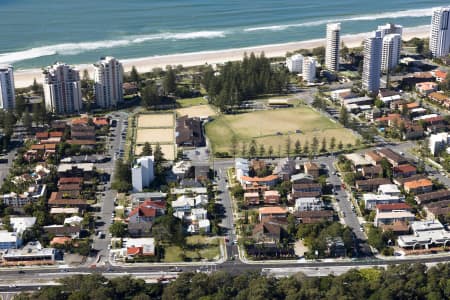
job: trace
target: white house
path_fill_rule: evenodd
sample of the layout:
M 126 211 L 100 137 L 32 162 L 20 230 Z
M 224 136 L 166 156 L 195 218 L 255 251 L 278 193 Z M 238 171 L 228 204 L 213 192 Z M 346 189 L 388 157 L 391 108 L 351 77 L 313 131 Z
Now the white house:
M 138 192 L 142 192 L 143 188 L 149 187 L 150 183 L 154 180 L 154 156 L 145 156 L 137 159 L 135 161 L 132 168 L 132 181 L 133 191 Z
M 322 200 L 320 198 L 310 197 L 306 197 L 302 198 L 299 198 L 295 200 L 295 210 L 298 211 L 316 211 L 321 210 L 324 208 L 324 204 Z
M 365 209 L 371 210 L 376 208 L 376 205 L 381 204 L 385 204 L 398 203 L 402 201 L 402 199 L 398 196 L 385 195 L 381 194 L 380 195 L 371 193 L 367 193 L 363 194 L 363 200 L 365 207 Z

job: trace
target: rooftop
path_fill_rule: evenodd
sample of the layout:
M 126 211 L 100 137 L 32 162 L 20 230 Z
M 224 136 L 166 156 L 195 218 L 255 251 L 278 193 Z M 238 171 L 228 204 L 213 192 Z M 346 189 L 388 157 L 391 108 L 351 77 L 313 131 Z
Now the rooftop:
M 287 213 L 287 209 L 280 207 L 275 206 L 273 207 L 263 207 L 259 208 L 259 213 L 262 214 L 285 214 Z

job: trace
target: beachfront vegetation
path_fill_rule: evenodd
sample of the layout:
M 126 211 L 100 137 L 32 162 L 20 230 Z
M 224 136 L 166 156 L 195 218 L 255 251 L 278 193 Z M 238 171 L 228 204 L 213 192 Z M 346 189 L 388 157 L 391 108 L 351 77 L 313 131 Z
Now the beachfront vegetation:
M 169 284 L 146 284 L 143 279 L 137 279 L 127 276 L 108 279 L 97 273 L 90 275 L 77 275 L 60 279 L 60 285 L 43 287 L 42 290 L 31 293 L 23 293 L 14 298 L 23 300 L 34 299 L 62 300 L 69 299 L 174 299 L 281 299 L 371 299 L 449 299 L 448 278 L 450 278 L 450 264 L 441 264 L 428 268 L 422 264 L 402 264 L 384 268 L 353 269 L 339 276 L 333 275 L 318 277 L 307 277 L 301 273 L 286 277 L 278 278 L 264 276 L 256 272 L 246 273 L 235 275 L 225 272 L 216 272 L 211 274 L 201 273 L 183 273 L 175 280 Z
M 247 156 L 252 154 L 263 154 L 263 156 L 273 156 L 286 155 L 289 149 L 289 154 L 300 153 L 307 155 L 312 151 L 320 152 L 322 147 L 320 143 L 325 137 L 325 150 L 338 150 L 334 147 L 340 142 L 355 144 L 356 138 L 349 130 L 334 122 L 308 107 L 301 107 L 253 112 L 231 115 L 220 115 L 206 125 L 206 133 L 211 142 L 214 153 L 225 153 Z M 289 136 L 292 146 L 286 147 L 286 140 Z M 295 146 L 297 142 L 297 151 Z
M 216 72 L 211 65 L 203 71 L 203 84 L 208 94 L 210 103 L 214 104 L 222 110 L 227 110 L 239 105 L 242 101 L 252 99 L 265 94 L 279 94 L 284 91 L 289 81 L 289 76 L 286 69 L 282 68 L 275 68 L 271 67 L 270 60 L 263 55 L 257 56 L 252 53 L 249 56 L 245 55 L 242 61 L 234 62 L 228 62 Z

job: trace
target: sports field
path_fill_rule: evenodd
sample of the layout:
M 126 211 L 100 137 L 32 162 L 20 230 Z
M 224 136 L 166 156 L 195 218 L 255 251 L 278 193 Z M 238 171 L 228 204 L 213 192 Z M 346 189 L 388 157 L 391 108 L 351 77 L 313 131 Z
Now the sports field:
M 203 117 L 207 117 L 216 115 L 216 111 L 209 105 L 205 104 L 201 105 L 197 105 L 189 107 L 180 108 L 176 110 L 178 116 L 182 116 L 187 115 L 190 117 L 199 117 L 199 118 Z
M 134 136 L 134 145 L 135 155 L 138 156 L 141 154 L 143 145 L 147 142 L 151 144 L 154 149 L 156 143 L 159 143 L 166 159 L 171 160 L 175 158 L 175 113 L 165 113 L 163 114 L 141 114 L 137 116 L 137 127 Z
M 173 127 L 174 125 L 174 118 L 173 114 L 141 114 L 140 116 L 139 114 L 137 126 L 139 128 L 146 128 L 165 127 Z
M 293 108 L 259 111 L 233 115 L 222 115 L 217 117 L 206 125 L 206 133 L 211 142 L 214 152 L 229 152 L 231 143 L 232 136 L 235 135 L 240 144 L 244 142 L 249 143 L 253 138 L 259 146 L 263 144 L 266 150 L 272 145 L 275 155 L 281 147 L 281 154 L 284 154 L 287 136 L 291 136 L 292 146 L 294 150 L 294 144 L 297 139 L 304 145 L 307 140 L 310 144 L 315 136 L 321 142 L 324 136 L 329 144 L 333 136 L 338 144 L 341 140 L 344 145 L 350 143 L 354 145 L 356 138 L 350 130 L 344 128 L 338 123 L 334 122 L 308 107 Z

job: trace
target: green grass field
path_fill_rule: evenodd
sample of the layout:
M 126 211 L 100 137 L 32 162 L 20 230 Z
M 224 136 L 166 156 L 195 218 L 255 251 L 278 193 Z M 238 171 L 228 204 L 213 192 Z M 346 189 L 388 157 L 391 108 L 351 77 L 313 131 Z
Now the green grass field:
M 181 99 L 177 100 L 177 102 L 180 106 L 182 108 L 188 107 L 205 104 L 208 104 L 208 101 L 202 97 L 198 97 L 194 98 L 189 98 Z
M 189 249 L 184 250 L 177 246 L 171 246 L 165 247 L 165 253 L 164 262 L 181 262 L 185 260 L 190 261 L 210 260 L 218 259 L 220 255 L 220 250 L 219 248 L 220 240 L 216 238 L 212 239 L 201 236 L 190 236 L 186 238 L 186 243 Z
M 266 151 L 271 145 L 274 150 L 274 155 L 277 155 L 279 148 L 284 155 L 287 136 L 290 136 L 292 143 L 291 149 L 293 150 L 295 141 L 299 140 L 302 146 L 308 141 L 310 144 L 315 136 L 321 142 L 324 136 L 329 146 L 331 138 L 335 137 L 337 145 L 341 140 L 344 145 L 350 143 L 354 145 L 356 138 L 349 130 L 344 128 L 338 123 L 334 122 L 308 107 L 305 106 L 301 107 L 261 111 L 232 115 L 220 115 L 206 125 L 206 133 L 211 142 L 214 152 L 229 152 L 231 143 L 232 135 L 236 136 L 240 144 L 244 142 L 248 144 L 253 138 L 258 145 L 264 144 Z M 240 152 L 240 145 L 237 151 Z M 300 129 L 300 133 L 295 132 Z

